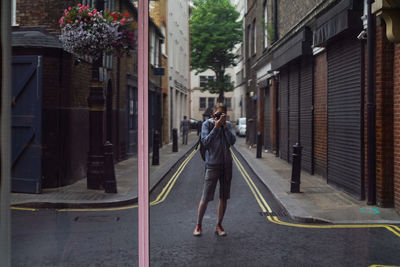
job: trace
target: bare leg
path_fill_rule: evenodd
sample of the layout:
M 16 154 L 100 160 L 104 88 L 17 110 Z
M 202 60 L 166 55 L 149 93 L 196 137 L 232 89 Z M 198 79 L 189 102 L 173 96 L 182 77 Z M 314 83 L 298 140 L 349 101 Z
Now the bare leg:
M 202 200 L 201 199 L 199 204 L 198 211 L 198 215 L 197 224 L 202 224 L 203 217 L 207 208 L 208 202 L 206 202 Z
M 219 199 L 218 216 L 218 224 L 222 224 L 222 222 L 227 206 L 227 202 L 226 198 L 225 200 L 223 199 Z

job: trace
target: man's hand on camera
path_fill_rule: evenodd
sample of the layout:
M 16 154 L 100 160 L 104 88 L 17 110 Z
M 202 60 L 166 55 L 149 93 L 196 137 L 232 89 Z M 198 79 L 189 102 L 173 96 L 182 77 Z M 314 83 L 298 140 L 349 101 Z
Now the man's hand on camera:
M 226 125 L 226 114 L 224 113 L 222 113 L 219 120 L 215 119 L 214 118 L 215 126 L 216 128 L 225 127 Z

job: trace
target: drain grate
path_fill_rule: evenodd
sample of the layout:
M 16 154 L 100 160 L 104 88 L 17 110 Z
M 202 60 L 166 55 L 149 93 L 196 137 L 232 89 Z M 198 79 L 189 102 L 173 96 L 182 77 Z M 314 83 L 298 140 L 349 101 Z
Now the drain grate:
M 116 216 L 78 216 L 73 220 L 76 222 L 108 222 L 119 221 L 120 218 Z
M 287 215 L 286 211 L 280 211 L 274 212 L 274 211 L 272 212 L 259 212 L 259 215 L 262 216 L 272 216 L 283 217 L 287 217 Z

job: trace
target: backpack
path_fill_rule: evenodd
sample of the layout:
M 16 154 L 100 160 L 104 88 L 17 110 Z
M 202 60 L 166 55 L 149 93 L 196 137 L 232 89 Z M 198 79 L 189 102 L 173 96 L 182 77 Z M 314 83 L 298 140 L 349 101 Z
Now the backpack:
M 206 149 L 202 142 L 201 141 L 201 133 L 199 136 L 199 139 L 196 145 L 196 150 L 200 145 L 200 149 L 199 149 L 201 157 L 203 160 L 204 161 L 205 161 L 205 157 Z M 209 134 L 210 130 L 208 127 L 208 132 Z

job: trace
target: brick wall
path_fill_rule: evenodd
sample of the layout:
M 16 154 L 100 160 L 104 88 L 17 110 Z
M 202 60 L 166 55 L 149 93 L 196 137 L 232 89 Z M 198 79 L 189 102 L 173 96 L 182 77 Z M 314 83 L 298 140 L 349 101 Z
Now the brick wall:
M 82 1 L 74 0 L 65 0 L 61 1 L 57 0 L 17 0 L 17 16 L 16 20 L 20 27 L 33 26 L 40 26 L 45 28 L 50 31 L 55 33 L 59 33 L 59 22 L 58 22 L 64 11 L 68 7 L 79 3 Z
M 394 102 L 394 191 L 394 195 L 395 209 L 400 213 L 400 44 L 396 44 L 394 50 L 394 67 L 393 71 L 394 89 L 394 98 L 393 96 Z
M 377 204 L 384 207 L 393 205 L 393 133 L 393 84 L 392 80 L 393 74 L 393 44 L 388 41 L 386 37 L 384 25 L 379 25 L 376 30 L 376 102 L 377 106 L 376 115 L 376 144 L 377 148 L 376 153 L 376 170 L 377 192 Z
M 315 168 L 315 173 L 319 174 L 326 177 L 327 173 L 327 59 L 326 52 L 322 52 L 315 57 L 314 78 L 314 146 Z
M 278 1 L 278 38 L 281 38 L 294 26 L 311 10 L 317 5 L 324 0 L 283 0 L 285 1 Z

